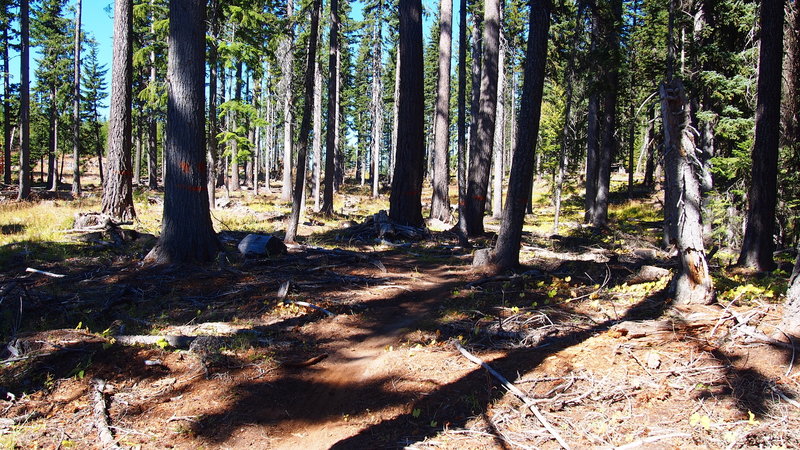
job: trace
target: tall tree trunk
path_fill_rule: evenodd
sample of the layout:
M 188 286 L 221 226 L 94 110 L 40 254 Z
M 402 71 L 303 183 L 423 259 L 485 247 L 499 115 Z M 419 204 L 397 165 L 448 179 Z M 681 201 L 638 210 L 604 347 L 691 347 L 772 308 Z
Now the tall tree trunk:
M 390 210 L 389 215 L 392 220 L 405 225 L 422 226 L 423 222 L 421 210 L 421 191 L 424 174 L 424 97 L 422 33 L 422 6 L 420 0 L 399 0 L 399 18 L 400 84 L 397 159 L 390 197 Z
M 498 59 L 499 72 L 498 77 L 497 104 L 497 117 L 495 123 L 495 129 L 493 143 L 493 180 L 491 204 L 492 210 L 492 218 L 499 219 L 502 215 L 502 187 L 504 175 L 504 144 L 505 138 L 504 134 L 505 114 L 505 83 L 506 81 L 504 68 L 505 58 L 505 49 L 503 43 L 501 43 Z M 501 39 L 503 35 L 501 31 Z
M 450 84 L 452 33 L 452 0 L 440 0 L 440 23 L 437 90 L 435 116 L 435 138 L 433 159 L 434 163 L 432 185 L 431 218 L 446 222 L 450 222 L 449 179 L 450 108 Z
M 81 194 L 80 165 L 80 130 L 81 126 L 80 115 L 80 76 L 81 58 L 80 54 L 81 48 L 81 22 L 82 0 L 77 0 L 75 16 L 74 62 L 73 95 L 73 159 L 74 163 L 73 172 L 72 195 L 78 199 Z
M 657 146 L 656 141 L 654 137 L 653 130 L 657 112 L 656 107 L 654 107 L 652 113 L 652 119 L 648 121 L 647 136 L 647 142 L 651 143 L 646 149 L 647 153 L 645 165 L 645 171 L 643 179 L 643 184 L 649 188 L 653 188 L 655 184 L 655 179 L 654 175 L 656 162 L 655 153 L 655 149 Z
M 547 53 L 547 47 L 550 19 L 550 8 L 548 0 L 531 0 L 527 52 L 524 73 L 522 100 L 520 111 L 518 134 L 514 151 L 508 190 L 499 235 L 490 259 L 498 268 L 503 269 L 516 267 L 519 263 L 519 252 L 526 205 L 532 181 L 534 160 L 541 110 Z
M 458 166 L 457 171 L 458 193 L 458 208 L 459 220 L 455 230 L 462 241 L 466 238 L 466 223 L 464 217 L 464 208 L 466 203 L 467 191 L 467 157 L 466 134 L 466 66 L 467 44 L 466 31 L 467 27 L 466 23 L 467 13 L 466 15 L 467 4 L 467 0 L 460 0 L 459 48 L 458 82 L 457 105 L 457 125 L 458 135 L 457 140 L 458 150 Z
M 395 79 L 393 99 L 393 117 L 392 140 L 392 144 L 388 174 L 390 184 L 392 183 L 395 169 L 397 152 L 398 132 L 399 106 L 399 97 L 400 93 L 399 89 L 400 85 L 400 61 L 399 42 L 396 51 L 395 74 Z
M 553 233 L 558 234 L 559 230 L 563 184 L 567 163 L 567 147 L 569 143 L 569 132 L 572 120 L 573 84 L 575 56 L 581 35 L 582 22 L 583 18 L 583 10 L 579 9 L 575 22 L 575 27 L 572 32 L 572 46 L 568 51 L 566 68 L 564 73 L 565 95 L 565 101 L 564 122 L 562 130 L 562 138 L 558 161 L 554 192 L 554 222 Z
M 148 187 L 155 190 L 158 186 L 158 165 L 157 142 L 157 121 L 155 108 L 151 107 L 149 117 L 147 118 L 148 132 Z M 209 46 L 209 55 L 211 72 L 209 90 L 216 89 L 216 43 Z M 157 73 L 156 68 L 156 58 L 155 51 L 151 50 L 149 57 L 150 61 L 150 68 L 149 81 L 151 86 L 155 86 Z M 154 0 L 150 0 L 151 15 L 150 20 L 151 21 L 150 30 L 151 36 L 155 36 L 155 27 Z M 211 133 L 215 129 L 216 113 L 215 96 L 208 114 L 214 116 L 211 128 Z M 209 189 L 210 200 L 210 204 L 213 208 L 214 203 L 213 194 L 214 196 L 213 182 Z M 212 20 L 216 20 L 216 0 L 212 0 L 211 10 L 213 15 Z M 211 167 L 211 174 L 210 179 L 214 180 L 215 167 Z M 214 55 L 213 62 L 211 58 L 212 51 Z M 217 143 L 214 135 L 213 143 Z
M 382 145 L 383 129 L 384 125 L 383 120 L 383 110 L 382 91 L 383 91 L 381 70 L 382 64 L 382 1 L 378 0 L 377 10 L 377 19 L 374 26 L 373 47 L 374 66 L 373 71 L 373 103 L 372 107 L 373 111 L 372 156 L 372 169 L 371 173 L 372 191 L 372 197 L 376 199 L 379 195 L 379 188 L 380 156 Z
M 138 186 L 141 185 L 141 163 L 143 155 L 143 138 L 144 128 L 143 123 L 145 119 L 139 115 L 136 127 L 136 145 L 135 156 L 133 161 L 135 178 L 134 179 L 134 184 Z
M 783 319 L 781 325 L 781 330 L 785 333 L 795 338 L 800 338 L 800 253 L 799 251 L 789 283 L 786 294 L 786 298 L 784 306 Z
M 319 26 L 319 16 L 321 5 L 321 0 L 313 0 L 311 14 L 310 34 L 307 55 L 307 60 L 304 84 L 304 94 L 305 98 L 297 149 L 297 159 L 295 185 L 293 191 L 293 201 L 284 241 L 290 243 L 295 242 L 305 190 L 307 151 L 309 134 L 311 130 L 311 125 L 315 79 L 315 64 L 317 53 L 317 45 Z
M 475 146 L 471 148 L 469 173 L 468 196 L 465 214 L 468 234 L 473 237 L 482 234 L 484 230 L 483 224 L 490 167 L 490 161 L 495 129 L 497 98 L 500 10 L 499 0 L 487 0 L 485 4 L 483 43 L 483 56 L 479 110 L 477 118 L 477 132 Z
M 238 135 L 239 119 L 237 110 L 231 110 L 231 122 L 230 131 L 236 134 L 236 138 L 231 142 L 231 175 L 229 187 L 233 191 L 238 191 L 241 189 L 239 169 L 239 148 Z M 243 81 L 242 76 L 243 64 L 241 60 L 236 63 L 234 100 L 241 103 Z
M 292 199 L 291 177 L 292 169 L 291 165 L 293 125 L 293 114 L 292 110 L 293 94 L 292 84 L 294 59 L 293 55 L 294 49 L 294 36 L 293 27 L 290 23 L 286 38 L 288 43 L 286 56 L 283 62 L 283 75 L 286 88 L 284 95 L 284 127 L 283 168 L 281 200 L 288 201 Z M 293 0 L 287 0 L 287 19 L 291 21 L 293 15 L 294 5 Z
M 596 204 L 598 184 L 600 157 L 600 89 L 599 75 L 592 73 L 587 115 L 587 146 L 585 188 L 585 222 L 591 222 L 596 213 Z M 600 25 L 601 21 L 599 12 L 596 8 L 592 8 L 591 23 L 591 52 L 597 59 L 598 48 L 600 44 Z
M 205 82 L 205 0 L 169 0 L 168 76 L 169 82 L 168 89 L 167 122 L 165 151 L 167 160 L 163 217 L 161 234 L 156 245 L 147 256 L 147 260 L 157 263 L 205 263 L 213 260 L 221 246 L 212 226 L 208 203 L 206 163 L 204 86 Z
M 322 212 L 326 215 L 332 215 L 334 211 L 333 204 L 334 200 L 335 170 L 335 162 L 338 145 L 338 122 L 337 118 L 339 113 L 339 66 L 340 62 L 339 45 L 339 11 L 338 0 L 331 0 L 330 7 L 329 68 L 328 98 L 326 132 L 326 150 L 325 177 Z
M 704 251 L 699 170 L 702 170 L 697 163 L 697 151 L 694 135 L 690 125 L 690 108 L 682 82 L 678 78 L 660 86 L 662 117 L 664 128 L 664 161 L 666 182 L 665 188 L 669 195 L 665 195 L 665 212 L 668 218 L 666 225 L 670 228 L 670 235 L 678 251 L 681 270 L 673 279 L 672 288 L 676 303 L 707 304 L 714 302 L 714 290 Z
M 315 63 L 313 119 L 313 134 L 312 149 L 314 165 L 313 174 L 313 189 L 314 211 L 319 212 L 321 206 L 320 202 L 321 172 L 321 167 L 322 163 L 321 156 L 321 148 L 322 138 L 321 134 L 322 128 L 322 84 L 320 63 L 318 59 Z
M 12 180 L 11 167 L 11 148 L 12 142 L 11 129 L 11 114 L 10 87 L 10 71 L 9 48 L 10 42 L 7 24 L 3 29 L 3 84 L 4 88 L 3 107 L 3 147 L 4 151 L 3 168 L 3 179 L 5 184 L 11 184 Z
M 255 147 L 250 166 L 250 173 L 254 195 L 259 195 L 259 178 L 260 166 L 259 161 L 261 157 L 261 126 L 257 125 L 253 128 L 251 124 L 252 141 Z M 253 105 L 256 112 L 256 118 L 261 119 L 262 85 L 262 81 L 259 76 L 254 78 L 253 87 Z
M 20 167 L 18 201 L 27 200 L 30 195 L 31 189 L 30 143 L 30 65 L 29 26 L 29 0 L 20 0 L 20 80 L 20 136 L 21 140 L 20 151 Z
M 604 40 L 604 54 L 608 55 L 610 64 L 605 66 L 600 144 L 600 149 L 598 160 L 597 190 L 594 210 L 591 219 L 592 225 L 596 227 L 605 227 L 608 223 L 608 205 L 610 189 L 610 173 L 613 156 L 616 152 L 616 138 L 615 140 L 617 98 L 619 78 L 618 64 L 619 58 L 619 39 L 618 28 L 621 24 L 622 6 L 622 0 L 614 0 L 609 3 L 610 10 L 603 20 Z
M 763 0 L 761 4 L 760 22 L 761 32 L 757 97 L 755 141 L 752 153 L 752 173 L 748 196 L 749 203 L 744 238 L 738 264 L 761 271 L 773 270 L 776 266 L 773 259 L 774 245 L 775 216 L 777 200 L 777 191 L 778 155 L 780 131 L 780 111 L 783 44 L 784 0 Z
M 108 171 L 103 193 L 102 212 L 116 220 L 129 221 L 136 218 L 132 195 L 131 135 L 132 65 L 132 28 L 133 10 L 132 0 L 117 0 L 115 4 L 114 19 L 114 43 L 112 65 L 112 88 L 109 115 L 109 130 Z
M 209 4 L 209 28 L 210 40 L 207 50 L 207 55 L 209 70 L 208 101 L 208 129 L 207 148 L 208 170 L 208 187 L 207 187 L 209 206 L 212 210 L 216 208 L 216 180 L 219 161 L 219 144 L 217 138 L 219 131 L 219 124 L 217 114 L 217 103 L 219 54 L 218 50 L 219 28 L 219 0 L 211 0 Z M 151 81 L 155 74 L 154 65 L 151 69 Z M 151 158 L 154 156 L 151 149 Z M 151 184 L 154 179 L 151 175 Z
M 50 89 L 49 128 L 48 169 L 47 185 L 50 191 L 57 191 L 58 185 L 58 172 L 56 159 L 58 147 L 58 116 L 56 100 L 57 90 L 55 84 L 51 84 Z

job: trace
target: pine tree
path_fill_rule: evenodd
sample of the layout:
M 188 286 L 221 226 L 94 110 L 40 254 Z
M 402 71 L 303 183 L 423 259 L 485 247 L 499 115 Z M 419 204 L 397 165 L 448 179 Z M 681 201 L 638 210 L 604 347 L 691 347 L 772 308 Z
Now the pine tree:
M 520 108 L 520 125 L 514 151 L 508 191 L 503 213 L 501 228 L 495 247 L 489 261 L 502 269 L 516 267 L 519 263 L 519 252 L 526 205 L 532 181 L 536 140 L 538 134 L 547 57 L 548 32 L 550 23 L 550 8 L 548 0 L 532 0 L 530 10 L 528 43 L 523 84 L 522 101 Z
M 78 0 L 76 5 L 75 20 L 75 32 L 73 56 L 74 60 L 73 85 L 73 153 L 74 165 L 72 189 L 72 195 L 79 198 L 81 194 L 80 171 L 80 144 L 81 140 L 80 131 L 81 127 L 80 104 L 80 95 L 81 61 L 80 52 L 82 44 L 81 41 L 81 19 L 82 1 Z
M 29 36 L 29 0 L 20 0 L 20 80 L 20 131 L 21 135 L 20 158 L 20 168 L 18 201 L 26 200 L 30 197 L 31 187 L 30 144 L 30 97 L 29 93 L 30 83 L 30 68 L 29 61 L 30 57 Z
M 783 42 L 784 2 L 780 0 L 763 0 L 761 4 L 760 22 L 761 28 L 761 42 L 760 46 L 755 140 L 752 156 L 752 175 L 748 197 L 749 203 L 745 233 L 738 264 L 762 271 L 769 271 L 776 267 L 773 259 L 774 245 L 775 215 L 777 201 L 778 152 L 780 129 L 780 109 Z
M 83 102 L 83 116 L 82 121 L 89 129 L 84 138 L 84 147 L 93 149 L 98 158 L 101 185 L 104 179 L 103 162 L 102 164 L 105 142 L 101 135 L 102 129 L 99 112 L 105 106 L 104 101 L 108 96 L 105 78 L 108 68 L 98 63 L 98 43 L 93 39 L 89 39 L 87 43 L 88 47 L 88 54 L 84 61 L 83 68 L 82 96 Z
M 205 68 L 205 0 L 170 0 L 169 11 L 168 71 L 170 80 L 167 118 L 166 141 L 167 173 L 165 177 L 165 196 L 162 229 L 158 242 L 145 259 L 156 263 L 205 263 L 213 260 L 221 246 L 212 226 L 207 195 L 207 177 L 205 153 L 205 111 L 204 98 Z
M 475 137 L 475 146 L 471 148 L 469 173 L 468 196 L 465 214 L 467 231 L 470 236 L 478 236 L 484 232 L 483 222 L 490 166 L 490 158 L 494 139 L 497 99 L 498 65 L 500 21 L 500 11 L 499 0 L 487 0 L 485 4 L 484 20 L 482 73 L 481 77 L 479 111 L 477 118 L 477 133 Z
M 333 207 L 334 195 L 336 153 L 339 143 L 338 123 L 340 78 L 339 72 L 340 62 L 339 35 L 340 12 L 338 0 L 331 0 L 330 5 L 329 61 L 329 74 L 327 100 L 326 145 L 325 177 L 322 212 L 327 215 L 332 215 L 334 211 Z
M 452 0 L 440 0 L 440 11 L 438 57 L 438 66 L 435 115 L 434 167 L 432 183 L 433 193 L 431 204 L 431 218 L 446 222 L 450 222 L 449 183 L 449 154 L 450 132 L 450 75 L 452 36 Z
M 391 192 L 389 217 L 398 223 L 414 226 L 423 226 L 421 207 L 421 191 L 424 172 L 424 137 L 423 133 L 424 121 L 423 115 L 424 111 L 423 73 L 420 69 L 423 65 L 422 38 L 422 8 L 420 0 L 400 0 L 400 84 L 397 157 Z
M 307 151 L 312 115 L 315 78 L 315 64 L 317 57 L 319 18 L 321 6 L 321 0 L 312 0 L 311 13 L 310 36 L 308 41 L 307 60 L 304 84 L 304 94 L 305 98 L 297 149 L 297 161 L 292 208 L 284 240 L 288 243 L 295 242 L 305 189 L 306 174 Z
M 117 0 L 115 4 L 114 19 L 114 49 L 112 63 L 112 84 L 109 129 L 108 169 L 103 191 L 102 212 L 116 220 L 129 221 L 136 217 L 132 195 L 131 133 L 132 97 L 132 18 L 132 0 Z
M 0 29 L 2 29 L 2 40 L 0 44 L 2 48 L 3 70 L 3 180 L 5 184 L 12 184 L 11 161 L 11 150 L 12 142 L 11 133 L 12 127 L 11 98 L 10 67 L 9 48 L 11 45 L 11 37 L 12 33 L 11 24 L 13 19 L 13 15 L 11 11 L 12 4 L 12 0 L 4 0 L 0 2 Z

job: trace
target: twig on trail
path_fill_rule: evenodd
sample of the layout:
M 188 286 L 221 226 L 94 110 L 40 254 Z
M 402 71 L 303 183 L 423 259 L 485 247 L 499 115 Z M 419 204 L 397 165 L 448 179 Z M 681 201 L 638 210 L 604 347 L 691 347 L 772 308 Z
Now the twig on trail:
M 481 366 L 496 378 L 508 390 L 525 402 L 525 406 L 529 408 L 542 424 L 558 442 L 564 448 L 569 450 L 570 446 L 566 442 L 547 420 L 537 407 L 533 404 L 533 400 L 528 397 L 520 390 L 512 384 L 503 376 L 486 363 L 479 358 L 473 355 L 463 348 L 459 342 L 455 340 L 455 345 L 461 354 L 471 361 Z
M 796 408 L 800 409 L 800 403 L 792 399 L 791 399 L 782 392 L 772 385 L 769 385 L 770 389 L 783 400 L 792 406 Z
M 327 358 L 328 354 L 324 353 L 303 361 L 297 362 L 284 362 L 280 365 L 284 367 L 295 368 L 302 368 L 311 366 L 316 364 Z
M 19 425 L 38 418 L 42 416 L 41 412 L 35 411 L 9 418 L 0 418 L 0 429 L 5 429 L 10 428 L 15 425 Z
M 95 424 L 94 424 L 98 431 L 100 440 L 104 449 L 120 449 L 109 427 L 109 419 L 104 396 L 104 392 L 106 385 L 105 381 L 98 379 L 92 379 L 91 386 L 93 393 Z
M 691 435 L 684 433 L 672 433 L 663 435 L 653 436 L 634 441 L 628 444 L 621 446 L 615 447 L 615 450 L 628 450 L 636 448 L 641 446 L 647 444 L 670 438 L 685 437 L 690 437 Z
M 284 303 L 291 304 L 295 304 L 299 306 L 302 306 L 314 309 L 324 313 L 325 314 L 330 317 L 334 317 L 336 314 L 321 307 L 304 301 L 284 300 Z
M 37 269 L 28 267 L 27 269 L 26 267 L 26 272 L 31 273 L 36 273 L 55 278 L 63 278 L 66 276 L 62 274 L 58 274 Z

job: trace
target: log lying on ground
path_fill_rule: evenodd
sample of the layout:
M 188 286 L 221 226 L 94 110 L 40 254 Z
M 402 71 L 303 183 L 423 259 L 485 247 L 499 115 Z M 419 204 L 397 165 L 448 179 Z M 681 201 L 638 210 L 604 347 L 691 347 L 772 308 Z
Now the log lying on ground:
M 665 277 L 670 276 L 671 272 L 667 269 L 648 265 L 643 265 L 638 272 L 630 276 L 625 282 L 629 285 L 647 283 L 657 281 Z

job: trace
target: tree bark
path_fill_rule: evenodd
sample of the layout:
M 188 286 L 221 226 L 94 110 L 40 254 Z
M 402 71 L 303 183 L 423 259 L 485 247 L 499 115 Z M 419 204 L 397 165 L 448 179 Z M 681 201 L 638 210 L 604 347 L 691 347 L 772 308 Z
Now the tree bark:
M 49 135 L 48 164 L 48 172 L 47 183 L 49 190 L 55 192 L 58 187 L 58 173 L 56 157 L 58 146 L 58 118 L 59 114 L 57 110 L 56 95 L 57 97 L 57 88 L 54 82 L 50 87 L 49 129 L 50 137 Z
M 458 82 L 457 105 L 457 126 L 458 166 L 457 171 L 458 193 L 458 209 L 459 219 L 458 224 L 455 229 L 461 239 L 466 239 L 466 223 L 464 217 L 464 208 L 466 203 L 467 191 L 467 157 L 466 134 L 466 80 L 467 30 L 466 18 L 467 0 L 460 0 L 459 51 Z
M 158 264 L 171 263 L 205 263 L 213 260 L 221 246 L 212 226 L 209 209 L 207 190 L 207 163 L 205 155 L 205 100 L 204 96 L 205 76 L 205 0 L 169 0 L 168 72 L 168 95 L 166 141 L 165 147 L 167 162 L 162 230 L 158 242 L 145 259 Z
M 503 43 L 501 43 L 498 59 L 499 72 L 498 77 L 497 104 L 497 111 L 493 144 L 493 157 L 492 194 L 491 198 L 492 216 L 495 220 L 501 218 L 502 214 L 502 189 L 504 174 L 504 142 L 505 138 L 504 134 L 505 112 L 505 82 L 506 82 L 504 70 L 505 56 L 505 49 Z
M 3 29 L 3 85 L 4 89 L 3 104 L 3 147 L 4 151 L 3 166 L 3 179 L 5 184 L 12 184 L 11 161 L 11 148 L 12 142 L 11 129 L 11 115 L 10 88 L 10 69 L 9 48 L 10 42 L 8 30 L 10 23 L 6 23 Z
M 114 21 L 114 44 L 112 64 L 112 88 L 109 115 L 109 144 L 106 180 L 103 191 L 102 212 L 118 221 L 129 221 L 136 218 L 132 195 L 131 135 L 132 67 L 132 33 L 133 13 L 132 0 L 117 0 L 115 4 Z
M 781 328 L 784 333 L 790 335 L 796 339 L 800 338 L 800 253 L 799 251 L 792 274 L 790 278 L 787 290 L 782 323 Z
M 209 205 L 210 209 L 216 209 L 216 187 L 217 167 L 219 163 L 219 156 L 217 134 L 219 134 L 219 123 L 217 115 L 217 102 L 219 54 L 218 50 L 219 28 L 219 0 L 211 0 L 209 4 L 209 28 L 210 40 L 207 50 L 207 55 L 209 71 L 208 102 L 208 129 L 207 148 L 208 170 L 208 184 L 207 188 Z M 155 167 L 154 163 L 155 155 L 154 149 L 155 139 L 151 138 L 150 149 L 150 161 L 153 161 L 148 167 Z M 154 53 L 151 53 L 151 83 L 155 76 Z M 155 180 L 154 173 L 149 171 L 150 175 L 149 181 L 152 189 Z M 151 118 L 151 129 L 156 125 Z
M 81 194 L 80 165 L 80 127 L 81 129 L 80 104 L 81 95 L 80 88 L 80 76 L 81 58 L 80 54 L 81 46 L 81 20 L 82 0 L 77 0 L 75 16 L 74 62 L 73 95 L 73 159 L 74 163 L 73 172 L 72 195 L 78 199 Z
M 290 22 L 286 37 L 287 43 L 287 52 L 283 64 L 283 74 L 286 90 L 284 93 L 284 122 L 283 171 L 282 179 L 281 200 L 288 201 L 292 199 L 291 174 L 292 172 L 291 161 L 293 141 L 293 114 L 292 110 L 293 94 L 292 86 L 294 58 L 293 51 L 294 53 L 294 28 L 291 22 L 293 14 L 294 6 L 293 0 L 288 0 L 286 10 L 287 18 Z
M 669 232 L 679 253 L 680 271 L 671 282 L 676 303 L 685 304 L 711 304 L 714 300 L 714 290 L 704 251 L 700 185 L 699 175 L 701 168 L 697 159 L 698 151 L 695 144 L 695 133 L 690 124 L 690 108 L 682 82 L 678 78 L 660 86 L 662 117 L 664 128 L 664 161 L 666 182 L 665 187 L 665 210 Z
M 321 0 L 313 0 L 311 14 L 310 34 L 304 85 L 304 94 L 305 98 L 297 149 L 296 177 L 293 192 L 293 201 L 284 241 L 292 244 L 296 238 L 306 181 L 306 166 L 308 141 L 311 125 L 315 79 L 315 65 L 317 50 L 317 46 Z
M 397 159 L 390 197 L 390 218 L 403 225 L 422 226 L 423 222 L 421 210 L 421 192 L 424 173 L 424 83 L 423 78 L 422 9 L 421 0 L 400 0 L 399 7 L 400 18 L 399 25 L 400 83 Z
M 548 38 L 550 19 L 550 8 L 548 0 L 532 0 L 530 4 L 529 21 L 529 32 L 524 73 L 523 88 L 516 143 L 514 151 L 507 195 L 499 235 L 490 260 L 499 269 L 507 269 L 519 266 L 519 253 L 526 206 L 532 181 L 535 151 L 540 119 L 546 63 Z
M 330 7 L 329 70 L 328 97 L 326 131 L 326 148 L 325 177 L 322 212 L 329 216 L 333 214 L 334 191 L 336 174 L 335 173 L 335 164 L 336 154 L 339 142 L 337 117 L 339 113 L 339 66 L 340 62 L 339 45 L 339 0 L 331 0 Z
M 20 167 L 18 201 L 26 200 L 30 197 L 31 187 L 30 144 L 30 57 L 29 34 L 29 0 L 20 0 L 20 80 L 20 136 L 21 140 L 20 151 Z
M 389 174 L 389 183 L 392 183 L 395 169 L 397 152 L 398 132 L 399 104 L 399 97 L 400 93 L 399 89 L 400 85 L 400 62 L 399 41 L 397 47 L 395 50 L 396 54 L 395 69 L 395 74 L 393 100 L 393 117 L 392 140 L 392 144 L 388 174 Z
M 763 0 L 761 4 L 760 22 L 761 26 L 761 37 L 759 57 L 759 71 L 757 89 L 757 98 L 755 142 L 752 153 L 752 173 L 748 196 L 749 203 L 744 238 L 738 264 L 761 271 L 769 271 L 775 268 L 773 257 L 774 248 L 775 216 L 777 201 L 777 182 L 780 129 L 781 77 L 782 72 L 784 0 Z
M 615 137 L 616 125 L 616 114 L 619 78 L 618 63 L 619 59 L 619 39 L 618 28 L 621 24 L 622 6 L 622 0 L 614 0 L 608 3 L 610 9 L 603 19 L 604 51 L 608 62 L 603 64 L 604 68 L 602 118 L 598 162 L 597 190 L 591 222 L 594 227 L 605 227 L 608 223 L 608 207 L 610 188 L 610 177 L 611 165 L 617 144 Z
M 500 7 L 499 0 L 487 0 L 485 4 L 484 19 L 483 48 L 483 56 L 479 110 L 477 118 L 477 132 L 475 146 L 471 148 L 470 159 L 468 191 L 468 199 L 465 214 L 468 235 L 473 236 L 481 235 L 484 231 L 483 220 L 486 204 L 486 198 L 490 167 L 490 160 L 494 137 L 497 100 L 498 66 L 500 21 Z
M 452 32 L 452 0 L 440 0 L 440 23 L 437 91 L 435 113 L 435 137 L 433 161 L 434 165 L 433 169 L 431 211 L 430 217 L 445 222 L 450 222 L 449 181 L 449 154 L 450 132 L 450 83 Z
M 379 197 L 379 189 L 380 155 L 382 146 L 383 126 L 383 110 L 382 91 L 383 91 L 381 70 L 382 64 L 382 1 L 378 0 L 374 34 L 373 39 L 373 63 L 374 67 L 373 74 L 373 93 L 372 104 L 373 114 L 372 153 L 372 168 L 371 173 L 372 195 L 373 199 Z
M 314 165 L 313 172 L 313 189 L 314 211 L 319 212 L 321 206 L 320 201 L 321 173 L 322 159 L 321 161 L 322 129 L 322 87 L 320 63 L 318 59 L 315 64 L 315 74 L 313 116 L 313 134 L 312 149 Z

